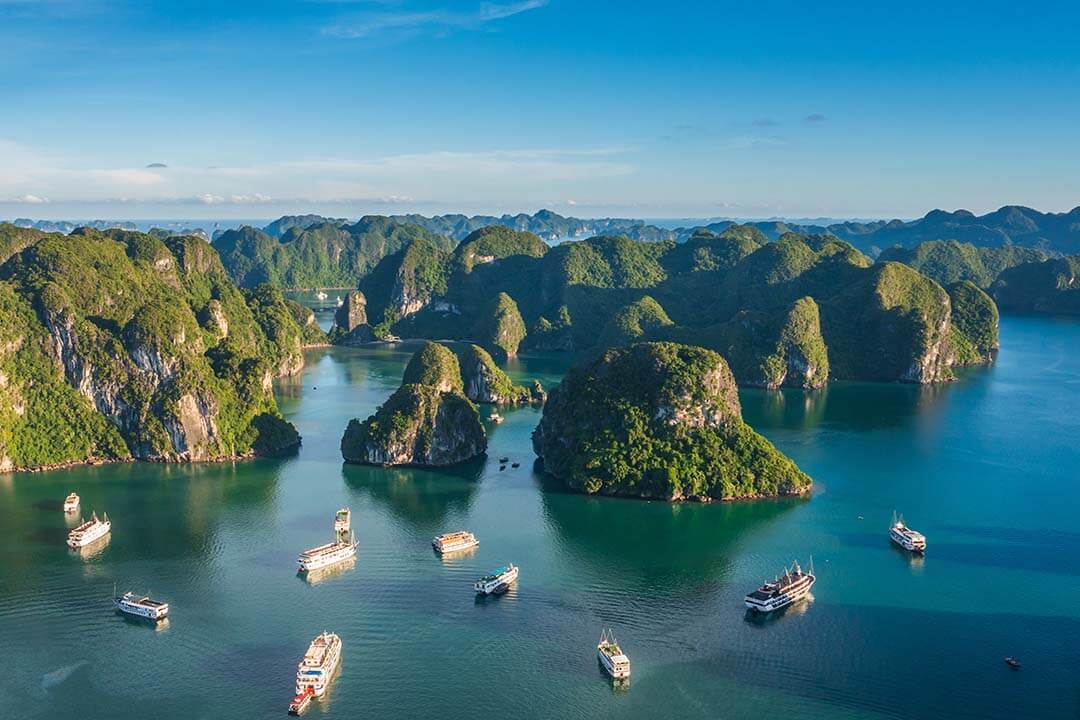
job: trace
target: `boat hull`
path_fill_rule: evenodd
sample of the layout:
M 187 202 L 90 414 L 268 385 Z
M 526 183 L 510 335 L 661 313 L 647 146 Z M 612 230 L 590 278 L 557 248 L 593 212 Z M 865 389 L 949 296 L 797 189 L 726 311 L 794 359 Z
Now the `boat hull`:
M 518 568 L 515 567 L 510 570 L 488 581 L 477 581 L 474 585 L 475 592 L 480 595 L 490 595 L 495 594 L 501 588 L 503 593 L 513 583 L 518 579 Z
M 747 608 L 756 613 L 766 614 L 781 610 L 807 597 L 817 579 L 813 577 L 808 583 L 791 592 L 787 592 L 764 601 L 757 601 L 748 596 L 745 602 Z

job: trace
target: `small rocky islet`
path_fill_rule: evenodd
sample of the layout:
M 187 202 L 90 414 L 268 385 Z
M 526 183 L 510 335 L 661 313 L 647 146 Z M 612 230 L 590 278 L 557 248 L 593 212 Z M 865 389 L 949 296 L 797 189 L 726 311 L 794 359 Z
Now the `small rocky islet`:
M 350 422 L 341 441 L 342 454 L 346 462 L 391 466 L 396 465 L 437 467 L 456 464 L 484 454 L 487 448 L 487 437 L 476 403 L 504 405 L 543 402 L 545 394 L 537 382 L 531 390 L 514 384 L 485 350 L 472 344 L 426 342 L 412 357 L 403 374 L 402 386 L 366 421 L 355 419 Z

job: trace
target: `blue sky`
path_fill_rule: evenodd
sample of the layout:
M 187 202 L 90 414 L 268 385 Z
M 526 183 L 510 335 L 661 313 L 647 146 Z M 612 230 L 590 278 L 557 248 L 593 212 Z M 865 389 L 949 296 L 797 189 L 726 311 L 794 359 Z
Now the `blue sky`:
M 875 3 L 739 2 L 595 2 L 588 0 L 317 0 L 245 2 L 140 2 L 125 0 L 0 0 L 0 217 L 268 217 L 305 210 L 344 216 L 398 212 L 531 212 L 543 207 L 578 216 L 697 217 L 914 217 L 936 207 L 985 211 L 1007 203 L 1063 212 L 1080 203 L 1080 10 L 1075 4 L 1041 3 L 1037 11 L 1015 2 Z

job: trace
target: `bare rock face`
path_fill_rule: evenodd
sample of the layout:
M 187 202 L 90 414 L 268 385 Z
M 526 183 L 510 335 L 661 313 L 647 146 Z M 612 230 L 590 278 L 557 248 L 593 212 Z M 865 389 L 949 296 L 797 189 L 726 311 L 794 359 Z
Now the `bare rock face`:
M 400 465 L 435 467 L 454 465 L 478 456 L 486 452 L 487 438 L 476 407 L 459 392 L 443 392 L 430 385 L 412 384 L 402 386 L 367 421 L 351 420 L 341 441 L 342 454 L 346 462 L 389 466 Z
M 200 320 L 203 326 L 211 330 L 219 339 L 223 339 L 227 337 L 229 332 L 229 325 L 222 306 L 219 300 L 215 299 L 211 299 L 200 315 Z
M 367 301 L 363 293 L 359 291 L 351 291 L 346 297 L 342 305 L 337 310 L 335 314 L 335 325 L 346 333 L 350 333 L 359 326 L 369 324 L 366 311 Z

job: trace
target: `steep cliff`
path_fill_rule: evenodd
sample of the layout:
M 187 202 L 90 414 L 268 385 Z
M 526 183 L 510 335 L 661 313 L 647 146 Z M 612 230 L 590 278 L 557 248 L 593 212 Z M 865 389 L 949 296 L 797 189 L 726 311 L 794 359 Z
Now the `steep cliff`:
M 421 384 L 434 387 L 443 392 L 455 391 L 459 393 L 464 393 L 461 371 L 457 356 L 446 346 L 433 342 L 426 342 L 411 358 L 403 374 L 402 385 Z
M 299 370 L 301 331 L 277 290 L 261 287 L 246 297 L 228 278 L 215 251 L 203 240 L 191 236 L 161 239 L 143 233 L 78 229 L 69 236 L 42 234 L 0 265 L 0 295 L 14 320 L 0 331 L 0 417 L 7 418 L 0 433 L 0 466 L 16 469 L 95 460 L 138 459 L 165 461 L 211 460 L 279 450 L 300 441 L 293 427 L 281 419 L 269 387 L 274 376 Z
M 538 400 L 529 389 L 514 384 L 510 377 L 500 369 L 489 353 L 481 347 L 472 344 L 455 342 L 446 344 L 458 358 L 465 395 L 474 402 L 489 404 L 526 404 Z
M 533 436 L 534 449 L 541 458 L 545 471 L 563 480 L 570 488 L 583 492 L 671 500 L 696 499 L 721 500 L 799 494 L 808 491 L 812 482 L 794 463 L 743 422 L 734 378 L 722 357 L 711 350 L 672 343 L 643 343 L 609 350 L 588 365 L 573 368 L 549 398 L 542 419 Z
M 479 317 L 474 334 L 475 339 L 491 352 L 498 354 L 503 359 L 515 357 L 521 343 L 526 337 L 525 325 L 516 302 L 506 293 L 498 293 Z
M 362 422 L 356 419 L 350 422 L 341 441 L 342 455 L 347 462 L 384 465 L 449 466 L 475 457 L 486 452 L 487 438 L 476 407 L 458 392 L 443 392 L 431 385 L 411 384 L 401 386 L 378 410 L 373 416 Z

